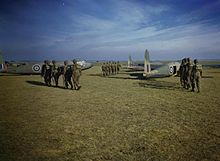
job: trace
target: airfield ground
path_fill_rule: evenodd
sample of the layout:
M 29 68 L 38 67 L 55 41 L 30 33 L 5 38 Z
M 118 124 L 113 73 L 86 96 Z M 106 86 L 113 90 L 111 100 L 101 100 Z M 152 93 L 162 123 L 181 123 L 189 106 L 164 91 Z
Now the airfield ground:
M 87 161 L 109 160 L 118 161 L 173 160 L 220 160 L 220 69 L 206 69 L 203 73 L 201 93 L 193 93 L 182 89 L 179 85 L 179 77 L 173 77 L 144 80 L 136 79 L 137 73 L 127 73 L 124 71 L 120 74 L 108 78 L 100 77 L 100 67 L 96 66 L 88 70 L 84 71 L 81 80 L 82 89 L 78 91 L 67 90 L 60 88 L 47 87 L 41 84 L 42 80 L 39 75 L 25 76 L 9 76 L 11 75 L 0 76 L 0 161 L 7 161 L 11 160 L 22 161 L 33 161 L 38 160 L 65 161 L 69 160 L 80 161 Z M 62 80 L 60 84 L 62 87 Z

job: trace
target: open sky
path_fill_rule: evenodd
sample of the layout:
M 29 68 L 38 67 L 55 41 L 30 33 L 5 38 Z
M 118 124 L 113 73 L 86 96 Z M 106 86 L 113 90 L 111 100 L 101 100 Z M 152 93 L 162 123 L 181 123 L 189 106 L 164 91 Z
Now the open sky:
M 0 50 L 3 52 L 5 59 L 12 60 L 33 60 L 56 59 L 63 60 L 77 58 L 92 60 L 127 60 L 130 54 L 133 59 L 142 60 L 144 56 L 145 49 L 149 50 L 151 59 L 179 59 L 186 57 L 205 59 L 220 59 L 220 0 L 120 0 L 1 0 L 0 7 Z

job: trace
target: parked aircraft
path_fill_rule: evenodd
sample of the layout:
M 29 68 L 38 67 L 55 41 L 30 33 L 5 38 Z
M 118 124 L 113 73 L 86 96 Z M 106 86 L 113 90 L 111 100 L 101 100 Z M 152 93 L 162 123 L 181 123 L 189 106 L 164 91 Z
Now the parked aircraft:
M 12 73 L 19 74 L 40 74 L 41 72 L 41 68 L 43 64 L 43 62 L 41 61 L 6 61 L 4 65 L 3 63 L 0 65 L 0 72 Z M 87 62 L 84 60 L 77 60 L 77 63 L 82 66 L 82 70 L 88 69 L 88 68 L 92 67 L 92 63 Z M 60 67 L 64 66 L 64 61 L 57 61 L 56 64 Z M 68 64 L 71 65 L 73 64 L 72 61 L 68 61 Z M 3 62 L 3 60 L 1 61 Z
M 155 63 L 150 62 L 150 58 L 148 50 L 146 50 L 145 53 L 144 60 L 144 64 L 140 63 L 136 64 L 132 61 L 130 55 L 129 57 L 128 64 L 127 68 L 131 70 L 133 70 L 144 71 L 143 76 L 146 77 L 163 77 L 168 76 L 177 75 L 178 69 L 179 71 L 180 63 L 178 62 L 171 62 L 167 63 L 159 62 L 153 62 Z

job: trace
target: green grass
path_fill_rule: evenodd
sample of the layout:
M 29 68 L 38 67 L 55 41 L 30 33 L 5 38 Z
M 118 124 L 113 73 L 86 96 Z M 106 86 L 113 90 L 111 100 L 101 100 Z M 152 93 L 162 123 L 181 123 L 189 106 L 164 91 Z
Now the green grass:
M 100 67 L 96 66 L 83 72 L 81 79 L 82 88 L 78 91 L 67 90 L 60 88 L 47 87 L 40 84 L 42 80 L 39 75 L 31 76 L 0 76 L 0 160 L 6 161 L 11 160 L 31 161 L 34 160 L 49 160 L 53 161 L 60 160 L 93 161 L 104 160 L 124 161 L 144 160 L 220 160 L 220 69 L 209 69 L 204 71 L 204 78 L 202 78 L 202 93 L 193 93 L 182 89 L 179 85 L 179 77 L 160 78 L 145 80 L 139 80 L 124 71 L 117 75 L 106 78 L 100 76 Z M 62 86 L 62 80 L 59 85 Z

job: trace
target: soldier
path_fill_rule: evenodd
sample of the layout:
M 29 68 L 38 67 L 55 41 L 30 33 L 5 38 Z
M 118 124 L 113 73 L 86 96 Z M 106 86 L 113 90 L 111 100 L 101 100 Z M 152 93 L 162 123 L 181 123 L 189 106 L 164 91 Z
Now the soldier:
M 106 76 L 110 75 L 110 65 L 108 61 L 106 64 Z
M 78 64 L 77 64 L 76 60 L 73 60 L 73 69 L 72 76 L 74 87 L 75 90 L 79 90 L 81 87 L 79 83 L 79 79 L 81 75 L 81 66 Z
M 41 68 L 41 77 L 42 77 L 46 78 L 44 77 L 45 73 L 46 63 L 48 61 L 44 60 L 44 63 Z M 46 79 L 44 79 L 45 85 L 46 83 Z
M 195 86 L 196 86 L 199 93 L 201 90 L 201 82 L 202 70 L 202 66 L 198 64 L 198 60 L 196 59 L 195 58 L 194 63 L 192 70 L 192 90 L 190 91 L 194 92 L 195 90 Z
M 183 60 L 183 87 L 186 88 L 187 88 L 187 72 L 188 68 L 187 67 L 187 62 L 185 57 Z
M 181 64 L 179 69 L 180 83 L 183 88 L 184 86 L 184 81 L 183 77 L 184 73 L 183 69 L 184 59 L 182 59 Z
M 118 60 L 117 65 L 117 73 L 119 73 L 121 66 Z
M 72 70 L 71 66 L 68 65 L 68 61 L 64 61 L 64 73 L 63 71 L 64 75 L 65 88 L 68 88 L 69 83 L 71 87 L 71 89 L 73 89 L 73 85 L 71 80 L 72 74 Z
M 59 69 L 59 68 L 56 64 L 55 60 L 53 60 L 52 63 L 52 78 L 54 79 L 56 87 L 58 86 L 58 82 L 60 74 Z
M 44 69 L 44 76 L 45 84 L 49 86 L 51 86 L 51 83 L 52 69 L 49 61 L 47 59 Z
M 111 70 L 110 69 L 111 74 L 114 74 L 114 66 L 113 62 L 110 62 L 110 66 Z
M 186 88 L 189 89 L 191 85 L 191 78 L 192 68 L 193 66 L 191 61 L 190 58 L 187 58 L 186 61 L 187 61 L 186 66 L 186 71 L 187 69 L 186 74 Z
M 106 71 L 105 67 L 106 69 L 105 64 L 104 62 L 101 67 L 103 77 L 104 76 L 106 76 L 106 72 L 105 69 Z
M 114 72 L 112 73 L 116 74 L 117 68 L 116 62 L 114 62 L 113 65 L 113 70 Z

